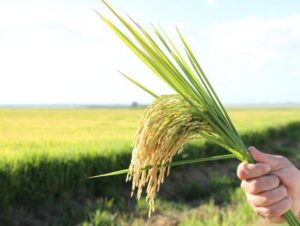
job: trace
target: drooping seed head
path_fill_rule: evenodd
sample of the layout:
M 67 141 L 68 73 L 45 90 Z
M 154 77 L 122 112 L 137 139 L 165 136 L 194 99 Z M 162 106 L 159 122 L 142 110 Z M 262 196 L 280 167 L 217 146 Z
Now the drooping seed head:
M 170 164 L 174 155 L 183 148 L 183 146 L 188 140 L 199 137 L 199 132 L 204 131 L 208 133 L 213 133 L 212 129 L 206 121 L 204 121 L 199 111 L 202 107 L 201 105 L 194 104 L 200 108 L 197 110 L 188 102 L 178 95 L 165 95 L 158 98 L 148 107 L 146 109 L 139 124 L 135 137 L 133 145 L 132 159 L 129 168 L 129 172 L 127 176 L 127 180 L 132 180 L 132 196 L 135 190 L 137 190 L 137 199 L 140 198 L 143 188 L 147 185 L 146 191 L 147 195 L 146 199 L 149 204 L 149 216 L 155 209 L 154 200 L 156 192 L 159 191 L 160 185 L 163 181 L 167 170 L 167 176 L 170 170 Z M 148 169 L 147 166 L 154 166 Z

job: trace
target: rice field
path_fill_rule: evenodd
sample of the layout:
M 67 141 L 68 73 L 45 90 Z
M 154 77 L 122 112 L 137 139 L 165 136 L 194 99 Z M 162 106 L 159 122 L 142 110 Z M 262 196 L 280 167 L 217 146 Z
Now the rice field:
M 69 152 L 73 153 L 79 151 L 95 151 L 100 152 L 105 155 L 111 152 L 115 153 L 124 150 L 123 147 L 130 147 L 137 125 L 142 113 L 143 109 L 58 109 L 0 109 L 0 145 L 1 155 L 10 156 L 16 156 L 28 152 L 58 153 L 58 155 L 62 153 Z M 233 109 L 228 112 L 233 120 L 237 128 L 241 133 L 262 131 L 268 128 L 283 125 L 295 121 L 300 121 L 300 109 Z
M 22 214 L 29 217 L 28 222 L 35 221 L 29 225 L 44 225 L 50 222 L 55 225 L 123 225 L 111 223 L 123 220 L 128 223 L 129 219 L 133 222 L 144 222 L 148 213 L 143 214 L 145 208 L 142 201 L 136 204 L 132 213 L 122 213 L 122 202 L 134 202 L 123 198 L 131 190 L 122 177 L 111 179 L 87 181 L 87 177 L 95 174 L 128 167 L 130 156 L 130 148 L 133 137 L 143 110 L 138 108 L 130 109 L 0 109 L 0 207 L 2 211 L 0 218 L 0 225 L 19 219 L 23 219 Z M 300 122 L 300 109 L 230 109 L 229 113 L 238 130 L 246 136 L 250 137 L 249 141 L 261 140 L 260 136 L 270 129 L 274 130 L 259 145 L 265 146 L 268 138 L 271 142 L 273 138 L 285 143 L 279 138 L 280 134 L 272 138 L 275 131 L 285 125 Z M 188 209 L 193 209 L 193 217 L 186 218 L 183 213 L 180 225 L 215 225 L 213 224 L 201 224 L 196 220 L 200 217 L 197 208 L 184 204 L 162 199 L 160 199 L 162 212 L 167 210 L 184 212 Z M 62 208 L 73 208 L 75 212 L 67 212 L 62 216 L 53 210 L 57 200 L 63 200 L 64 204 L 58 205 Z M 293 144 L 277 150 L 291 154 L 291 150 L 298 150 L 295 160 L 299 160 L 299 146 Z M 209 197 L 207 192 L 197 185 L 195 190 L 187 191 L 187 196 L 193 194 L 197 191 L 204 197 Z M 198 148 L 195 153 L 201 153 L 202 140 L 193 142 Z M 41 212 L 37 217 L 35 209 L 42 205 Z M 234 189 L 236 182 L 230 182 L 230 188 Z M 206 208 L 215 208 L 209 201 Z M 288 129 L 284 134 L 288 139 L 289 135 Z M 19 218 L 11 217 L 18 212 Z M 298 132 L 291 137 L 300 137 Z M 105 218 L 110 224 L 103 223 Z M 189 146 L 184 152 L 189 153 Z M 229 210 L 225 210 L 229 213 L 225 216 L 232 214 Z M 176 191 L 182 194 L 186 191 Z M 83 204 L 78 206 L 78 201 Z M 237 165 L 234 162 L 233 169 Z M 249 134 L 254 134 L 252 138 Z

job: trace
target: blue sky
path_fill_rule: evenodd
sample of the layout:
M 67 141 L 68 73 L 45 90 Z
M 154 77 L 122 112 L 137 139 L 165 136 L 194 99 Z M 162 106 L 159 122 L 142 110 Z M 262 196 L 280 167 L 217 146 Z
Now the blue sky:
M 170 92 L 114 35 L 102 22 L 93 11 L 95 9 L 112 18 L 100 0 L 83 1 L 33 0 L 22 1 L 14 0 L 12 1 L 0 1 L 0 105 L 13 104 L 129 104 L 134 101 L 141 103 L 149 103 L 152 99 L 147 94 L 135 87 L 118 74 L 119 69 L 147 85 L 157 93 L 164 94 Z M 249 1 L 221 1 L 215 0 L 189 1 L 179 0 L 149 1 L 131 0 L 127 1 L 111 0 L 110 3 L 117 9 L 128 13 L 146 27 L 150 29 L 150 24 L 161 24 L 176 41 L 174 25 L 179 26 L 191 45 L 222 101 L 227 104 L 246 104 L 300 102 L 300 1 Z

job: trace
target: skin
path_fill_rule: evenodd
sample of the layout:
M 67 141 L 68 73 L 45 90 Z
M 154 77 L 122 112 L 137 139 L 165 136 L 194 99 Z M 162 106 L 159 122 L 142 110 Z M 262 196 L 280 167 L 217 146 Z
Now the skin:
M 258 150 L 254 147 L 250 147 L 249 150 L 256 161 L 256 164 L 242 163 L 238 166 L 237 173 L 238 176 L 241 180 L 241 188 L 245 191 L 247 199 L 250 205 L 256 213 L 264 218 L 269 222 L 274 223 L 284 223 L 284 219 L 283 214 L 291 208 L 300 220 L 300 172 L 289 160 L 282 156 L 265 154 Z

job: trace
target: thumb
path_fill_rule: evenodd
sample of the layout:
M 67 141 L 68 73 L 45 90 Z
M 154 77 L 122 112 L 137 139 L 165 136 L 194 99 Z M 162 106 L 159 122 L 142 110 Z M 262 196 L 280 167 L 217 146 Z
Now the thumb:
M 249 147 L 248 149 L 252 156 L 258 164 L 259 163 L 268 163 L 268 160 L 266 156 L 264 155 L 267 155 L 263 153 L 254 147 L 252 146 L 253 147 Z
M 269 164 L 272 170 L 274 170 L 278 169 L 279 164 L 279 160 L 277 156 L 266 154 L 260 151 L 254 147 L 249 147 L 248 149 L 252 156 L 258 164 L 259 163 L 264 163 Z

